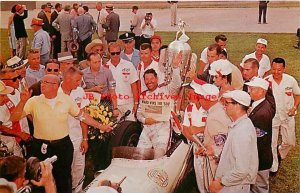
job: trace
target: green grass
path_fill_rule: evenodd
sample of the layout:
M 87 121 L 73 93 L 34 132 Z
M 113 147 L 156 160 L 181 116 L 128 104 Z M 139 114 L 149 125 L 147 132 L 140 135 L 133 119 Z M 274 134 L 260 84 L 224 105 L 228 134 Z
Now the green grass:
M 270 57 L 271 61 L 275 57 L 283 57 L 286 61 L 287 65 L 286 70 L 287 73 L 295 77 L 299 83 L 300 77 L 300 50 L 294 49 L 293 46 L 295 43 L 296 38 L 295 34 L 277 34 L 270 33 L 266 34 L 256 33 L 224 33 L 228 38 L 228 52 L 230 61 L 237 65 L 241 61 L 245 54 L 247 54 L 253 51 L 257 38 L 261 37 L 266 38 L 269 42 L 267 53 Z M 300 140 L 300 133 L 299 129 L 300 123 L 299 115 L 297 115 L 296 122 L 296 134 L 297 140 L 296 145 L 290 152 L 287 158 L 283 160 L 279 171 L 276 177 L 271 178 L 270 182 L 271 193 L 298 193 L 300 189 L 299 183 L 300 179 L 300 148 L 299 144 Z M 208 45 L 214 42 L 214 38 L 216 35 L 222 33 L 197 33 L 186 33 L 191 39 L 189 42 L 194 52 L 199 56 L 201 50 Z M 9 58 L 9 50 L 6 30 L 1 29 L 1 40 L 0 38 L 1 53 L 5 58 Z M 161 32 L 157 34 L 162 35 L 163 43 L 167 44 L 174 40 L 175 32 Z M 29 34 L 29 40 L 32 40 L 32 31 L 28 30 Z M 191 193 L 196 193 L 194 189 Z

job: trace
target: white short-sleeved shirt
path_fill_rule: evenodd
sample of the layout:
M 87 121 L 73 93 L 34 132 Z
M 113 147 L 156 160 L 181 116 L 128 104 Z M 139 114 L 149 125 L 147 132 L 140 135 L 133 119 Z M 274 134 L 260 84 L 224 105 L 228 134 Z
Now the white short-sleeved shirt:
M 83 138 L 82 137 L 82 129 L 80 124 L 80 120 L 77 119 L 72 116 L 69 115 L 68 119 L 69 129 L 69 135 L 72 141 Z M 77 87 L 77 88 L 71 91 L 70 96 L 73 99 L 80 109 L 82 109 L 88 105 L 89 105 L 90 101 L 84 96 L 86 96 L 84 91 L 82 87 Z M 60 89 L 57 91 L 62 93 L 63 91 L 60 86 Z
M 200 55 L 200 60 L 204 62 L 206 65 L 208 62 L 207 55 L 208 47 L 207 47 L 205 48 L 204 48 Z M 226 51 L 227 51 L 225 47 L 224 49 Z
M 3 125 L 9 128 L 13 127 L 12 126 L 12 122 L 10 120 L 10 114 L 9 110 L 5 104 L 2 106 L 0 106 L 0 123 L 1 121 Z M 19 91 L 15 89 L 15 93 L 14 95 L 8 94 L 7 96 L 16 107 L 19 102 L 20 102 L 20 93 Z M 19 121 L 21 129 L 21 131 L 29 134 L 29 128 L 26 116 Z M 1 139 L 4 140 L 4 137 L 6 142 L 13 140 L 14 140 L 14 137 L 6 136 L 1 136 Z
M 288 112 L 294 105 L 294 96 L 292 95 L 300 95 L 300 89 L 298 84 L 295 78 L 287 74 L 283 74 L 283 77 L 279 85 L 274 80 L 272 75 L 267 76 L 265 79 L 270 82 L 275 100 L 276 106 L 276 113 L 275 118 L 276 116 L 278 117 L 279 115 L 280 120 L 284 120 L 288 118 Z
M 138 79 L 137 71 L 132 63 L 123 59 L 121 59 L 119 64 L 115 67 L 109 60 L 107 64 L 112 73 L 113 77 L 116 81 L 116 93 L 118 97 L 117 101 L 118 105 L 122 105 L 134 102 L 133 95 L 131 87 L 131 84 L 137 81 Z
M 141 61 L 137 68 L 138 72 L 138 76 L 140 80 L 141 84 L 141 92 L 143 92 L 148 89 L 147 88 L 144 81 L 144 77 L 143 77 L 146 70 L 151 69 L 151 68 L 155 70 L 158 76 L 158 83 L 159 85 L 165 82 L 164 81 L 165 76 L 164 74 L 159 68 L 158 62 L 157 62 L 153 60 L 151 64 L 145 69 L 144 68 L 144 63 Z
M 259 64 L 258 77 L 263 78 L 264 74 L 271 69 L 270 60 L 268 56 L 264 54 L 263 53 L 262 58 L 259 62 Z M 243 67 L 244 62 L 248 59 L 251 58 L 257 59 L 258 60 L 255 55 L 255 52 L 252 53 L 247 55 L 243 58 L 241 65 Z
M 201 107 L 198 109 L 194 103 L 191 104 L 190 103 L 185 110 L 183 124 L 183 126 L 188 126 L 186 127 L 192 126 L 201 127 L 205 126 L 206 122 L 207 115 L 207 111 L 206 111 Z M 189 106 L 190 105 L 192 105 L 192 110 L 190 111 L 188 110 Z

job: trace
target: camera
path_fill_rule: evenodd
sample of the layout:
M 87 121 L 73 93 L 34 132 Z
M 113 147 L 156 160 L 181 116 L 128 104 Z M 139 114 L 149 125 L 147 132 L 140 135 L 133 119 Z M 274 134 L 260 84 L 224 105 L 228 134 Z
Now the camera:
M 0 157 L 7 157 L 13 155 L 13 153 L 11 152 L 9 152 L 8 148 L 5 143 L 0 140 Z
M 42 176 L 40 164 L 40 160 L 36 157 L 31 157 L 27 160 L 26 165 L 26 171 L 25 175 L 26 179 L 31 180 L 39 181 L 40 180 Z M 52 164 L 53 163 L 57 160 L 57 156 L 56 155 L 52 156 L 54 157 L 48 158 L 43 162 L 48 162 Z
M 152 18 L 152 13 L 146 13 L 145 18 L 144 17 L 145 21 L 150 21 Z

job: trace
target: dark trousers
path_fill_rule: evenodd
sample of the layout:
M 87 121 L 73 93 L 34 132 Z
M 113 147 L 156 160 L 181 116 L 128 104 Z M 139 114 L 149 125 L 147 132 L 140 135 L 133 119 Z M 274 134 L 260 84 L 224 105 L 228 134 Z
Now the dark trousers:
M 110 157 L 111 151 L 111 149 L 109 141 L 111 139 L 107 139 L 106 141 L 96 139 L 94 140 L 89 140 L 89 150 L 88 154 L 91 156 L 94 168 L 94 172 L 101 170 L 102 170 L 108 167 L 111 161 L 111 155 Z
M 259 9 L 259 20 L 257 21 L 261 22 L 261 17 L 263 14 L 263 23 L 266 23 L 266 17 L 267 9 L 267 5 L 266 5 L 261 6 L 260 4 Z
M 76 57 L 78 57 L 78 61 L 81 61 L 87 59 L 87 53 L 85 52 L 85 48 L 92 40 L 92 36 L 89 37 L 84 40 L 79 42 L 79 48 L 77 52 L 78 56 Z
M 139 36 L 135 36 L 135 49 L 140 50 L 141 41 L 141 37 Z
M 53 58 L 56 59 L 57 59 L 58 52 L 59 54 L 61 51 L 61 35 L 59 32 L 55 34 L 56 36 L 56 37 L 53 41 L 53 49 L 52 47 L 53 51 Z
M 57 193 L 72 193 L 72 185 L 71 170 L 71 166 L 73 158 L 73 151 L 74 151 L 72 142 L 71 141 L 69 136 L 67 136 L 59 140 L 52 142 L 44 140 L 36 139 L 33 140 L 32 148 L 33 156 L 34 156 L 38 158 L 42 161 L 46 159 L 55 155 L 58 157 L 56 162 L 53 163 L 53 168 L 52 172 L 54 177 L 57 188 Z M 41 149 L 44 147 L 45 150 L 45 145 L 47 145 L 47 152 L 42 153 Z

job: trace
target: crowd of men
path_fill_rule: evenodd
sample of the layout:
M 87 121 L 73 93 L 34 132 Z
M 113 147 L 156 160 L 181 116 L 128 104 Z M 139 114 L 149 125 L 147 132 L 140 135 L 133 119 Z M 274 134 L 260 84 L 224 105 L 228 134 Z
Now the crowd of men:
M 30 51 L 26 52 L 27 35 L 24 22 L 28 15 L 28 11 L 25 6 L 18 4 L 14 6 L 13 21 L 16 39 L 16 55 L 7 60 L 5 66 L 0 72 L 0 139 L 15 156 L 0 159 L 0 177 L 15 183 L 18 189 L 22 187 L 25 177 L 24 157 L 34 156 L 42 160 L 55 155 L 59 158 L 53 165 L 52 173 L 58 193 L 81 192 L 83 183 L 85 164 L 85 153 L 91 151 L 95 171 L 106 168 L 108 164 L 105 159 L 106 146 L 100 142 L 89 143 L 88 134 L 88 124 L 105 132 L 110 132 L 113 128 L 109 125 L 102 125 L 84 111 L 90 102 L 85 96 L 85 92 L 95 92 L 101 94 L 101 100 L 107 100 L 111 102 L 113 116 L 118 117 L 131 110 L 127 120 L 140 122 L 143 128 L 137 147 L 155 149 L 155 158 L 163 157 L 170 147 L 172 125 L 169 120 L 162 121 L 155 117 L 147 117 L 142 108 L 141 99 L 149 95 L 178 95 L 182 84 L 180 64 L 183 56 L 181 51 L 172 61 L 172 79 L 170 83 L 165 82 L 166 73 L 160 63 L 160 52 L 163 41 L 161 37 L 155 34 L 156 22 L 148 12 L 145 16 L 139 15 L 137 6 L 132 7 L 131 31 L 118 36 L 120 20 L 112 4 L 105 5 L 106 13 L 102 8 L 102 3 L 98 2 L 95 7 L 99 13 L 95 19 L 88 12 L 89 8 L 75 3 L 71 6 L 57 3 L 53 12 L 51 3 L 46 3 L 37 17 L 32 20 L 31 26 L 35 33 Z M 189 103 L 185 109 L 182 134 L 190 141 L 194 143 L 194 168 L 199 192 L 269 192 L 269 175 L 275 175 L 279 168 L 281 159 L 285 159 L 289 151 L 295 144 L 295 117 L 300 101 L 300 89 L 295 78 L 285 73 L 285 59 L 277 57 L 270 61 L 266 53 L 268 43 L 267 39 L 259 38 L 255 44 L 255 51 L 245 56 L 238 68 L 227 59 L 227 37 L 222 34 L 215 36 L 215 43 L 208 46 L 202 51 L 197 72 L 186 73 L 193 81 L 185 87 L 189 98 Z M 44 186 L 45 192 L 53 192 L 53 181 L 50 166 L 41 161 L 43 177 L 40 182 L 32 181 L 34 185 Z M 278 144 L 279 132 L 282 136 L 282 143 Z M 19 166 L 14 170 L 15 165 L 5 164 L 15 162 Z M 97 38 L 92 41 L 93 33 L 97 33 Z M 199 139 L 205 146 L 197 146 Z M 78 50 L 74 52 L 72 46 L 78 46 Z

